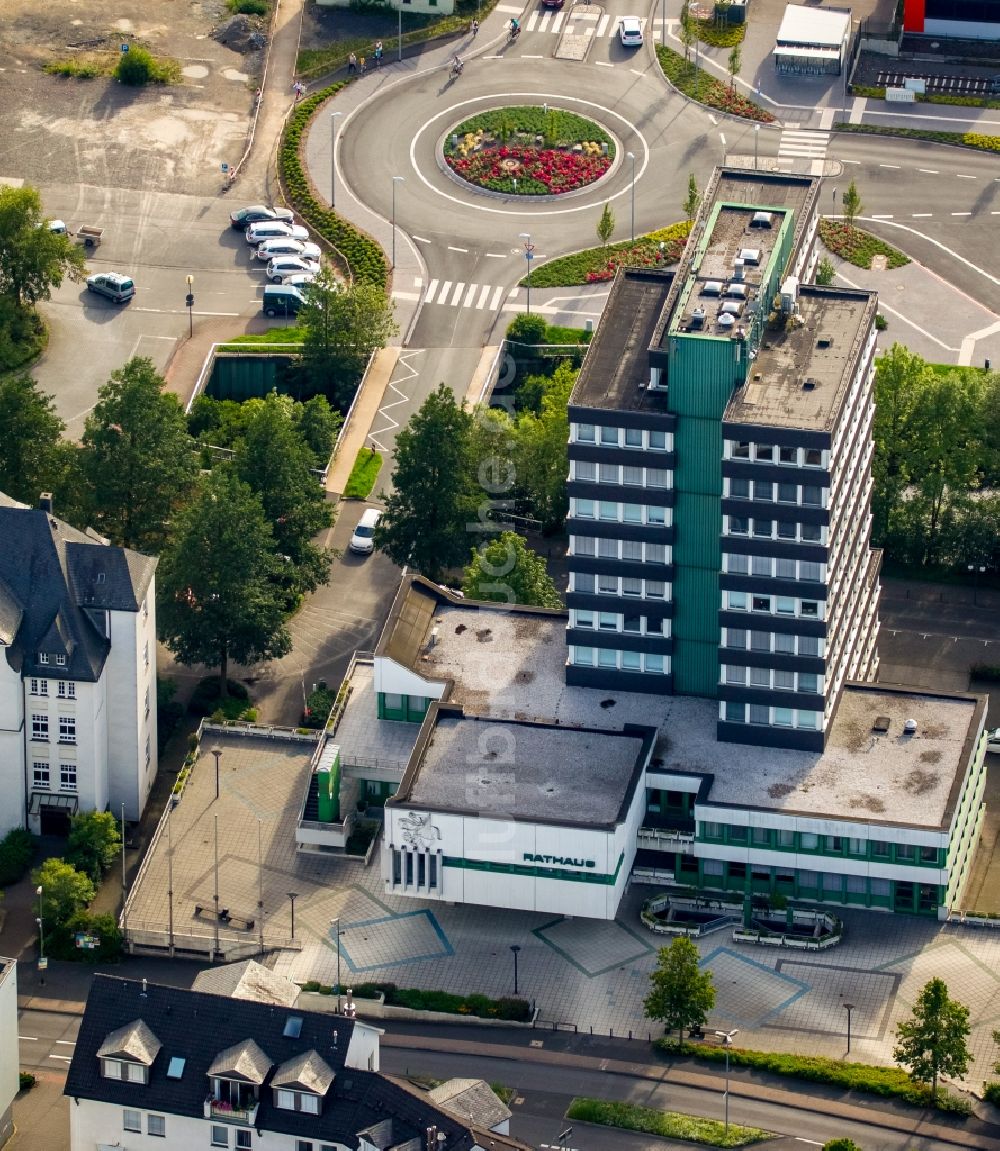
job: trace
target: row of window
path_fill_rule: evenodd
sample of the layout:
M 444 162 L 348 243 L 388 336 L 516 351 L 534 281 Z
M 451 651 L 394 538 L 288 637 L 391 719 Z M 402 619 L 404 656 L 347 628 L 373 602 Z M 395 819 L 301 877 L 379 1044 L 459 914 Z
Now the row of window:
M 809 890 L 827 894 L 837 899 L 845 894 L 867 895 L 883 898 L 891 895 L 891 882 L 886 879 L 861 875 L 847 875 L 836 873 L 821 873 L 805 869 L 798 869 L 787 872 L 775 871 L 774 880 L 778 890 L 796 888 L 800 895 Z M 742 882 L 747 878 L 747 864 L 714 860 L 704 860 L 702 872 L 704 876 L 725 876 L 728 880 Z M 753 880 L 771 882 L 771 869 L 750 868 L 750 876 Z
M 142 1134 L 142 1111 L 124 1108 L 123 1113 L 123 1131 Z M 146 1118 L 146 1134 L 152 1136 L 165 1137 L 166 1131 L 166 1116 L 147 1113 Z
M 591 461 L 572 460 L 570 468 L 570 479 L 585 482 L 634 486 L 661 489 L 671 488 L 672 472 L 666 469 L 601 463 L 599 465 Z
M 731 515 L 724 517 L 726 534 L 733 536 L 750 536 L 767 539 L 775 538 L 792 542 L 804 542 L 823 543 L 823 529 L 821 525 L 791 521 L 784 521 Z
M 752 443 L 748 441 L 726 441 L 725 454 L 727 458 L 775 463 L 791 466 L 824 467 L 824 453 L 822 449 L 779 446 L 762 443 Z
M 723 592 L 723 606 L 725 610 L 772 614 L 814 620 L 820 620 L 824 618 L 821 601 L 801 600 L 795 597 L 770 595 L 732 591 Z
M 825 641 L 818 637 L 733 628 L 723 628 L 722 647 L 744 651 L 749 646 L 750 650 L 765 653 L 773 653 L 815 657 L 823 657 L 825 650 Z
M 585 536 L 570 536 L 570 554 L 638 562 L 665 564 L 671 561 L 671 550 L 667 545 L 629 540 L 609 539 Z
M 780 707 L 773 707 L 761 704 L 749 704 L 733 701 L 725 701 L 720 708 L 720 716 L 725 722 L 815 731 L 821 727 L 823 712 Z
M 672 450 L 672 435 L 663 431 L 597 426 L 585 423 L 572 424 L 571 433 L 571 442 L 588 443 L 599 443 L 603 446 L 663 451 Z
M 230 1127 L 221 1125 L 211 1125 L 211 1147 L 226 1148 L 230 1147 Z M 235 1129 L 235 1148 L 239 1151 L 252 1148 L 252 1131 L 244 1129 Z
M 570 613 L 569 627 L 582 629 L 621 632 L 661 636 L 670 636 L 670 620 L 653 618 L 637 614 L 622 614 L 611 612 L 596 612 L 587 610 L 573 609 Z
M 570 502 L 570 517 L 580 519 L 597 519 L 605 521 L 666 526 L 671 523 L 670 509 L 642 504 L 622 503 L 614 501 L 597 501 L 573 497 Z
M 742 826 L 707 821 L 699 824 L 698 838 L 736 845 L 778 849 L 901 863 L 917 863 L 936 866 L 940 865 L 940 852 L 937 847 L 908 844 L 893 844 L 887 841 L 768 828 Z
M 52 777 L 51 772 L 51 765 L 47 762 L 34 761 L 32 765 L 32 771 L 33 789 L 47 791 L 51 790 Z M 59 771 L 59 791 L 76 793 L 78 789 L 77 770 L 77 764 L 61 763 L 58 765 Z
M 748 574 L 761 577 L 794 580 L 823 581 L 823 565 L 815 562 L 765 556 L 726 553 L 723 557 L 725 572 L 729 574 Z
M 50 738 L 50 721 L 48 715 L 34 713 L 31 717 L 31 740 L 39 742 L 48 742 Z M 75 717 L 59 715 L 58 720 L 58 743 L 63 744 L 76 744 L 76 721 Z
M 608 595 L 651 600 L 664 600 L 668 598 L 668 586 L 664 581 L 646 580 L 633 577 L 620 577 L 612 575 L 595 575 L 591 573 L 571 572 L 569 590 L 576 593 Z
M 771 689 L 815 693 L 822 690 L 821 678 L 814 673 L 795 672 L 765 667 L 751 667 L 729 664 L 722 666 L 721 677 L 725 683 L 751 686 Z
M 727 478 L 724 494 L 730 498 L 739 499 L 752 499 L 757 501 L 799 504 L 818 507 L 823 506 L 823 487 L 816 485 L 800 485 L 793 483 L 773 483 L 769 481 L 754 481 L 751 488 L 751 481 L 743 478 Z
M 38 697 L 48 697 L 50 693 L 50 681 L 46 679 L 31 678 L 29 682 L 30 695 Z M 56 682 L 56 693 L 58 699 L 76 699 L 76 682 L 60 680 L 51 682 Z
M 57 666 L 67 666 L 67 656 L 64 654 L 58 654 L 51 656 L 47 653 L 37 653 L 37 662 L 41 665 L 45 666 L 51 663 Z
M 670 658 L 658 653 L 642 653 L 631 651 L 621 651 L 613 649 L 570 646 L 568 650 L 570 665 L 584 667 L 597 667 L 606 669 L 655 674 L 670 674 Z

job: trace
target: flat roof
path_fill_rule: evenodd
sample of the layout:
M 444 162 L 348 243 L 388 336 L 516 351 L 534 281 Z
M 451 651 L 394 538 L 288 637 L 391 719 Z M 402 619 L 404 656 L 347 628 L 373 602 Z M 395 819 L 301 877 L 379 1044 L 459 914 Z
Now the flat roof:
M 372 766 L 377 764 L 377 768 L 403 771 L 408 761 L 419 730 L 419 724 L 388 720 L 378 718 L 376 695 L 374 688 L 374 667 L 371 661 L 355 660 L 349 680 L 350 693 L 331 741 L 341 749 L 341 761 L 344 765 Z
M 653 729 L 642 732 L 568 728 L 556 725 L 462 715 L 456 708 L 434 708 L 427 722 L 430 726 L 415 751 L 395 799 L 433 810 L 556 824 L 610 827 L 624 818 L 653 741 Z
M 832 431 L 847 395 L 877 307 L 875 294 L 866 291 L 807 285 L 799 288 L 795 315 L 787 319 L 782 316 L 764 329 L 758 353 L 746 383 L 732 395 L 723 417 L 727 422 Z
M 777 46 L 807 47 L 831 47 L 839 49 L 850 29 L 851 19 L 851 9 L 814 8 L 791 4 L 786 7 L 776 39 Z
M 718 742 L 715 737 L 718 709 L 717 700 L 569 686 L 565 682 L 565 614 L 458 601 L 418 576 L 403 582 L 397 599 L 415 595 L 437 601 L 427 623 L 438 632 L 433 648 L 426 648 L 426 635 L 413 670 L 432 680 L 450 679 L 453 685 L 448 701 L 471 715 L 620 731 L 627 723 L 658 728 L 652 770 L 710 774 L 715 778 L 707 802 L 752 807 L 819 818 L 862 819 L 877 823 L 940 829 L 950 817 L 954 788 L 961 784 L 972 738 L 982 721 L 983 703 L 978 697 L 880 685 L 851 685 L 845 689 L 824 753 Z M 868 738 L 875 716 L 890 716 L 889 735 Z M 916 737 L 901 735 L 906 718 L 918 720 Z

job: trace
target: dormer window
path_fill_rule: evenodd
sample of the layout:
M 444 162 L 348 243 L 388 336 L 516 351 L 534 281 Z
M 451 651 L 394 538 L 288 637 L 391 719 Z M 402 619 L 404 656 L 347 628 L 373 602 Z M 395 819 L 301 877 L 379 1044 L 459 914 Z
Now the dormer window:
M 276 1069 L 271 1083 L 275 1107 L 282 1110 L 295 1111 L 318 1115 L 320 1111 L 320 1101 L 326 1094 L 335 1078 L 334 1072 L 314 1048 L 289 1060 Z M 290 1017 L 290 1023 L 297 1017 Z
M 275 1107 L 283 1110 L 303 1112 L 313 1114 L 319 1114 L 319 1097 L 310 1092 L 282 1089 L 274 1090 L 274 1103 Z
M 55 664 L 62 667 L 67 665 L 67 659 L 66 655 L 55 655 Z
M 148 1084 L 148 1068 L 142 1064 L 120 1059 L 103 1058 L 101 1062 L 102 1078 L 120 1080 L 132 1083 Z
M 49 665 L 49 654 L 42 652 L 38 653 L 38 663 L 41 665 Z

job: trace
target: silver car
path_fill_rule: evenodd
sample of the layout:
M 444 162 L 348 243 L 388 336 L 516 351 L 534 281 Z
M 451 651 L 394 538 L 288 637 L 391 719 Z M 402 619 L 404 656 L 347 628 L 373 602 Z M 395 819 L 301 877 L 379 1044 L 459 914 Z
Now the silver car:
M 317 274 L 319 270 L 319 262 L 297 256 L 282 256 L 272 259 L 267 265 L 267 278 L 274 283 L 284 283 L 286 279 L 301 274 Z
M 247 243 L 256 246 L 269 239 L 290 238 L 305 242 L 309 237 L 308 231 L 305 227 L 283 221 L 267 221 L 251 225 L 246 231 L 245 236 Z
M 280 256 L 300 256 L 318 263 L 322 252 L 316 244 L 289 238 L 280 238 L 265 241 L 258 246 L 255 253 L 257 259 L 266 262 Z

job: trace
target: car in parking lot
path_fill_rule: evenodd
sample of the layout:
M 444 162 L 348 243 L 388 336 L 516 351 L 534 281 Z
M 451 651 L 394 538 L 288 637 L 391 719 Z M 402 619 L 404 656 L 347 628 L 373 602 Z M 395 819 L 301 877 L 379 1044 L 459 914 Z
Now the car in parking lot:
M 136 289 L 133 280 L 127 275 L 115 272 L 93 274 L 86 278 L 86 286 L 88 291 L 105 297 L 116 303 L 127 303 L 134 297 Z
M 564 4 L 564 0 L 542 0 L 542 6 L 546 8 L 557 9 L 562 8 Z
M 621 44 L 625 47 L 640 47 L 643 43 L 642 21 L 637 16 L 623 16 L 620 21 L 618 31 Z
M 271 282 L 282 284 L 290 277 L 301 274 L 310 274 L 314 276 L 319 270 L 319 263 L 299 256 L 281 256 L 273 259 L 267 264 L 266 275 Z
M 987 745 L 986 750 L 993 754 L 1000 754 L 1000 727 L 988 732 L 987 733 Z
M 283 221 L 264 221 L 249 226 L 246 231 L 245 236 L 247 243 L 256 246 L 269 239 L 289 238 L 303 241 L 308 240 L 309 236 L 308 229 L 300 225 L 293 224 Z
M 316 277 L 315 274 L 311 273 L 296 273 L 285 278 L 283 284 L 301 289 L 306 285 L 313 283 Z
M 289 316 L 296 315 L 301 310 L 305 303 L 305 296 L 300 288 L 286 284 L 269 284 L 264 287 L 262 299 L 262 310 L 265 315 L 272 318 L 279 316 Z
M 258 246 L 254 254 L 256 259 L 266 262 L 278 256 L 287 255 L 293 255 L 319 262 L 321 254 L 320 248 L 313 243 L 287 238 L 280 238 L 264 241 Z
M 288 209 L 258 205 L 249 206 L 233 211 L 230 215 L 232 229 L 244 230 L 252 224 L 269 220 L 279 220 L 293 222 L 293 213 Z

